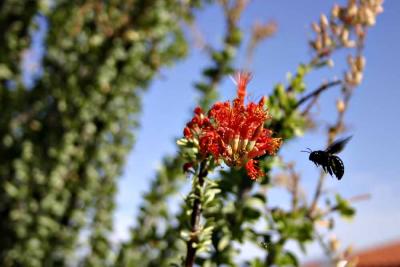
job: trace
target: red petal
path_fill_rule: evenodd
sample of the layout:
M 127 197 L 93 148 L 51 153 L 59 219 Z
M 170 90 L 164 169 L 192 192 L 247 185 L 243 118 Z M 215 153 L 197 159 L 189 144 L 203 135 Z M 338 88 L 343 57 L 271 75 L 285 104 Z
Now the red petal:
M 248 175 L 251 178 L 249 179 L 255 180 L 260 177 L 263 176 L 263 173 L 256 164 L 259 162 L 255 160 L 253 160 L 252 159 L 247 162 L 245 167 L 247 171 Z
M 239 100 L 244 101 L 244 97 L 246 96 L 246 87 L 247 85 L 250 81 L 252 76 L 250 72 L 242 71 L 235 73 L 235 80 L 237 84 L 237 95 Z

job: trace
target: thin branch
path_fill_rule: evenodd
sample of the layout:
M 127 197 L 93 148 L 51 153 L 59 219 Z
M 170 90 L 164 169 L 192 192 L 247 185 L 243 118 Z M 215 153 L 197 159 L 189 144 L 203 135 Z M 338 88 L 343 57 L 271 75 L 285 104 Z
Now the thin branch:
M 316 98 L 324 91 L 328 89 L 337 85 L 342 84 L 342 81 L 340 80 L 337 80 L 326 83 L 322 84 L 322 85 L 307 95 L 303 97 L 297 102 L 296 107 L 298 107 L 311 98 Z
M 305 117 L 310 111 L 312 107 L 317 104 L 319 97 L 319 95 L 318 95 L 314 97 L 305 108 L 301 113 L 301 115 Z
M 201 213 L 201 205 L 200 194 L 201 194 L 200 190 L 196 185 L 195 192 L 195 198 L 192 209 L 191 218 L 191 231 L 190 238 L 187 242 L 187 253 L 185 263 L 185 267 L 191 267 L 194 265 L 197 248 L 193 246 L 198 240 L 198 235 L 199 225 Z M 198 178 L 198 187 L 203 188 L 204 183 L 204 179 L 207 175 L 206 159 L 200 163 L 200 168 Z
M 318 242 L 321 246 L 325 253 L 329 259 L 333 259 L 334 256 L 331 250 L 328 245 L 324 242 L 322 235 L 316 231 L 315 232 L 314 234 Z
M 246 50 L 246 57 L 245 65 L 244 69 L 249 69 L 252 64 L 256 48 L 260 43 L 261 42 L 266 39 L 273 36 L 276 33 L 277 29 L 277 23 L 273 21 L 269 21 L 271 22 L 263 23 L 257 22 L 253 25 L 252 30 L 251 38 Z
M 299 182 L 300 178 L 298 174 L 295 172 L 293 164 L 289 164 L 288 166 L 291 178 L 292 178 L 292 182 L 293 182 L 291 190 L 292 196 L 292 207 L 293 211 L 296 211 L 298 207 L 299 197 Z
M 196 47 L 207 52 L 207 53 L 211 53 L 213 50 L 211 46 L 207 43 L 204 37 L 204 36 L 198 27 L 195 21 L 190 21 L 188 24 L 187 22 L 188 28 L 192 34 L 194 42 L 195 47 Z
M 319 199 L 321 195 L 324 182 L 326 174 L 322 171 L 321 171 L 319 179 L 318 178 L 318 183 L 314 195 L 311 206 L 310 207 L 308 214 L 311 218 L 312 217 L 317 205 Z
M 371 195 L 369 194 L 361 194 L 363 195 L 358 195 L 350 198 L 346 200 L 349 201 L 351 203 L 359 202 L 360 201 L 364 201 L 370 199 Z M 336 205 L 335 205 L 326 210 L 326 211 L 319 216 L 324 217 L 335 211 L 340 207 Z

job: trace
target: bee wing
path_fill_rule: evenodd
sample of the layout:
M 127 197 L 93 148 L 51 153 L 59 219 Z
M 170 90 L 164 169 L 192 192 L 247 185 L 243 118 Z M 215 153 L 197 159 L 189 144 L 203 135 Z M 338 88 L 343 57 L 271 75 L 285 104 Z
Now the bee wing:
M 335 154 L 341 152 L 345 146 L 350 140 L 353 137 L 351 136 L 350 136 L 346 138 L 339 139 L 334 142 L 329 146 L 328 147 L 325 151 L 331 154 Z
M 330 156 L 329 163 L 331 164 L 329 164 L 334 174 L 337 178 L 340 181 L 344 174 L 344 165 L 342 160 L 337 156 L 333 155 L 334 156 Z

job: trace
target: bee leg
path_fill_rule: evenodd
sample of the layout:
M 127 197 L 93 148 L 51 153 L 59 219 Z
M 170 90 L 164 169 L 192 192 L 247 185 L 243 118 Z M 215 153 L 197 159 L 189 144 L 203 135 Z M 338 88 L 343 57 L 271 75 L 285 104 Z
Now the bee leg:
M 328 171 L 330 175 L 331 177 L 333 173 L 330 165 L 328 165 L 327 168 Z

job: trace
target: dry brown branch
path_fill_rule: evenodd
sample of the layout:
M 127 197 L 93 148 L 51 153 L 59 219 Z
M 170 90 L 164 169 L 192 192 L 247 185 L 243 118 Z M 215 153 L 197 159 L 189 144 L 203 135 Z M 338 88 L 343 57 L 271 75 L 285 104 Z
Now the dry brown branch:
M 253 25 L 252 30 L 251 38 L 246 50 L 246 56 L 245 69 L 249 69 L 253 61 L 255 50 L 258 45 L 264 40 L 268 38 L 273 36 L 276 33 L 277 29 L 277 23 L 273 21 L 270 21 L 265 23 L 257 22 Z

